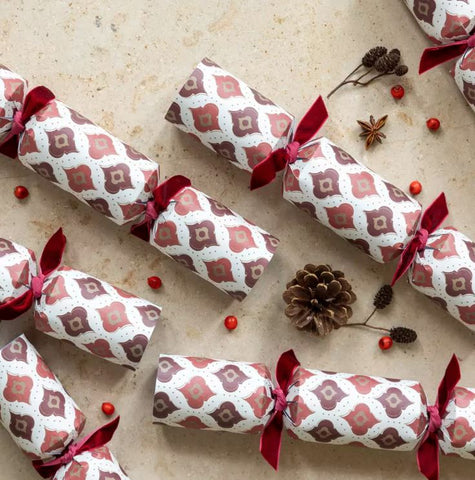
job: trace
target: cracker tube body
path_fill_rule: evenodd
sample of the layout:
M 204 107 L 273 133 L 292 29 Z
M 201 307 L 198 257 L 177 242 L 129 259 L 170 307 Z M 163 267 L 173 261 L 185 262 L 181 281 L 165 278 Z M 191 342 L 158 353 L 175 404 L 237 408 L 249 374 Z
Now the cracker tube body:
M 147 241 L 160 251 L 185 266 L 229 295 L 239 300 L 244 299 L 264 272 L 278 245 L 278 239 L 200 191 L 192 187 L 190 180 L 182 176 L 175 176 L 166 180 L 154 190 L 154 201 L 148 203 L 146 218 L 132 228 L 132 233 Z
M 38 87 L 27 93 L 27 81 L 4 67 L 0 67 L 0 152 L 13 158 L 17 158 L 22 164 L 76 197 L 118 224 L 124 224 L 137 218 L 144 213 L 144 204 L 150 199 L 150 193 L 157 184 L 159 175 L 157 164 L 54 98 L 53 94 L 44 87 Z
M 5 239 L 0 239 L 0 320 L 13 319 L 32 308 L 36 328 L 41 331 L 55 338 L 69 341 L 79 348 L 112 362 L 134 369 L 138 366 L 146 347 L 149 342 L 160 314 L 160 308 L 94 277 L 60 264 L 66 240 L 60 228 L 49 240 L 37 266 L 34 253 L 25 247 Z

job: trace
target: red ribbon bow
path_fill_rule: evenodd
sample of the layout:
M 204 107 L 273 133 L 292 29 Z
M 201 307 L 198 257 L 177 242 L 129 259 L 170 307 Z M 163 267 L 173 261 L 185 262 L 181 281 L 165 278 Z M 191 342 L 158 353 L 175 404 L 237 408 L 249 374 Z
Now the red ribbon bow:
M 176 175 L 164 181 L 153 190 L 153 200 L 148 201 L 146 208 L 144 220 L 132 226 L 130 231 L 134 235 L 148 242 L 150 238 L 150 233 L 153 225 L 153 221 L 157 219 L 161 212 L 165 210 L 175 195 L 185 188 L 191 186 L 191 181 L 187 178 L 180 175 Z
M 44 280 L 55 270 L 58 268 L 62 260 L 63 253 L 66 245 L 66 238 L 60 228 L 47 242 L 42 253 L 38 268 L 39 274 L 31 279 L 30 289 L 20 296 L 0 305 L 0 320 L 13 320 L 28 310 L 32 306 L 34 299 L 41 297 Z
M 51 101 L 55 99 L 54 95 L 50 90 L 43 86 L 39 86 L 29 91 L 24 100 L 22 109 L 15 112 L 13 118 L 11 130 L 5 139 L 0 145 L 0 152 L 12 158 L 16 158 L 18 153 L 19 138 L 20 134 L 24 131 L 26 122 L 34 115 L 48 105 Z
M 277 149 L 271 153 L 254 167 L 251 177 L 251 182 L 250 186 L 251 190 L 264 186 L 274 180 L 276 173 L 282 170 L 289 164 L 294 163 L 297 158 L 299 148 L 314 137 L 328 118 L 328 114 L 323 100 L 320 95 L 301 120 L 293 136 L 292 141 L 284 148 Z
M 62 466 L 66 465 L 72 461 L 76 455 L 102 447 L 110 441 L 119 424 L 120 417 L 118 416 L 109 423 L 102 426 L 78 442 L 76 443 L 72 443 L 65 449 L 61 455 L 53 460 L 46 462 L 38 460 L 32 462 L 34 468 L 42 477 L 47 479 L 53 476 Z
M 272 415 L 264 429 L 260 439 L 260 451 L 262 455 L 271 466 L 276 470 L 278 469 L 281 445 L 281 441 L 283 426 L 283 417 L 285 409 L 287 405 L 286 397 L 295 371 L 300 364 L 295 355 L 292 349 L 283 353 L 279 358 L 276 369 L 276 378 L 278 385 L 273 391 L 273 395 L 275 400 L 275 406 Z
M 446 202 L 445 194 L 441 193 L 431 205 L 427 208 L 422 216 L 421 222 L 417 232 L 405 247 L 401 255 L 394 275 L 391 284 L 392 287 L 400 277 L 407 271 L 414 260 L 417 253 L 425 248 L 429 235 L 436 230 L 448 215 L 448 208 Z
M 419 75 L 441 64 L 458 57 L 464 54 L 467 49 L 475 47 L 475 33 L 466 39 L 448 44 L 431 47 L 425 49 L 421 57 L 419 68 Z
M 419 470 L 428 480 L 439 480 L 439 455 L 438 434 L 441 424 L 441 420 L 446 412 L 446 408 L 459 381 L 461 376 L 459 362 L 454 354 L 451 359 L 438 389 L 438 393 L 435 405 L 428 407 L 429 419 L 429 427 L 418 449 L 417 456 Z

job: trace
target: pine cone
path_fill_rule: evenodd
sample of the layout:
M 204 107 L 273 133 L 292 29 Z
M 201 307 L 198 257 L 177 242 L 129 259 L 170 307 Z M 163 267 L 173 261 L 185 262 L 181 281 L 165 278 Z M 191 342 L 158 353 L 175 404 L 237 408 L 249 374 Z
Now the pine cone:
M 394 70 L 399 63 L 400 59 L 400 52 L 398 49 L 394 49 L 377 59 L 374 65 L 374 67 L 378 72 L 383 73 L 388 73 Z
M 375 63 L 377 59 L 381 57 L 387 53 L 387 48 L 382 46 L 378 46 L 371 49 L 367 52 L 366 53 L 362 59 L 362 64 L 366 67 L 371 68 Z
M 376 294 L 374 298 L 373 304 L 376 309 L 383 309 L 391 303 L 393 295 L 393 290 L 390 284 L 386 284 L 381 287 Z
M 333 269 L 328 265 L 322 265 L 316 266 L 308 263 L 303 270 L 297 271 L 295 278 L 286 285 L 287 290 L 283 294 L 283 298 L 287 305 L 285 313 L 293 322 L 297 328 L 309 330 L 320 336 L 328 335 L 333 330 L 347 323 L 352 314 L 352 309 L 348 306 L 356 301 L 356 297 L 349 282 L 344 277 L 344 273 Z
M 395 342 L 400 343 L 413 343 L 417 338 L 417 334 L 414 330 L 404 327 L 394 327 L 390 329 L 390 336 Z

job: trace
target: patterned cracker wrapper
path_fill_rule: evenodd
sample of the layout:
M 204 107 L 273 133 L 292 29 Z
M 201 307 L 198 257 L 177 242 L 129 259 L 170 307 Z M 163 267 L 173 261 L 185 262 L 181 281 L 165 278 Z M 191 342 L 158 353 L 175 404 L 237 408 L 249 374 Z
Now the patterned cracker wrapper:
M 430 235 L 426 247 L 422 252 L 418 252 L 414 261 L 410 268 L 408 278 L 413 287 L 433 300 L 445 309 L 450 315 L 459 320 L 470 329 L 475 330 L 475 243 L 456 229 L 450 228 L 442 228 Z
M 416 231 L 421 213 L 421 206 L 399 189 L 354 159 L 347 153 L 323 137 L 306 143 L 299 151 L 297 160 L 287 166 L 284 175 L 283 197 L 350 242 L 379 262 L 388 262 L 399 256 L 404 247 Z
M 79 348 L 110 361 L 133 369 L 137 367 L 148 344 L 160 314 L 160 308 L 140 298 L 128 293 L 94 277 L 62 265 L 47 277 L 43 285 L 41 297 L 33 302 L 35 325 L 37 329 L 53 337 L 71 342 Z M 0 302 L 4 302 L 13 297 L 17 297 L 28 289 L 32 278 L 37 275 L 37 266 L 32 252 L 24 247 L 4 239 L 0 239 Z
M 158 165 L 59 101 L 55 99 L 26 122 L 24 132 L 20 134 L 18 153 L 18 159 L 22 164 L 76 197 L 118 224 L 123 224 L 135 219 L 144 213 L 146 204 L 158 182 Z M 26 81 L 14 73 L 4 68 L 0 68 L 0 142 L 10 130 L 12 124 L 11 119 L 16 110 L 21 109 L 26 91 Z
M 272 151 L 286 145 L 291 135 L 294 121 L 293 116 L 228 72 L 221 68 L 209 59 L 203 59 L 190 76 L 177 95 L 164 118 L 181 130 L 191 135 L 209 148 L 233 163 L 240 168 L 249 171 Z
M 228 294 L 241 301 L 245 298 L 262 274 L 272 258 L 279 243 L 278 239 L 198 190 L 190 186 L 183 189 L 173 197 L 167 208 L 162 212 L 154 223 L 150 236 L 150 243 L 159 250 L 183 265 Z
M 7 345 L 0 349 L 0 418 L 3 425 L 10 434 L 17 445 L 32 459 L 48 459 L 55 455 L 60 454 L 70 442 L 75 440 L 81 432 L 85 423 L 85 416 L 64 389 L 56 377 L 48 368 L 39 354 L 25 336 L 21 335 Z
M 261 432 L 268 420 L 274 405 L 272 394 L 272 382 L 270 373 L 265 365 L 257 363 L 231 362 L 211 359 L 161 354 L 159 358 L 155 389 L 153 416 L 154 422 L 179 427 L 213 430 L 226 430 L 238 433 L 248 433 Z

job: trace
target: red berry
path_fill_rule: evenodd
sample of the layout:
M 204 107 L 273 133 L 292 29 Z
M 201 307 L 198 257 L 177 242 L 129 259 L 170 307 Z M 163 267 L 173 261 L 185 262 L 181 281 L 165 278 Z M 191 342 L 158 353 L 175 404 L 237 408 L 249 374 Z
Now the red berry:
M 415 180 L 416 181 L 411 182 L 409 188 L 410 193 L 413 195 L 418 195 L 422 190 L 422 185 L 419 181 Z
M 15 197 L 21 200 L 22 199 L 26 199 L 24 198 L 28 197 L 29 193 L 28 189 L 26 187 L 19 185 L 14 188 L 14 193 Z
M 237 328 L 238 322 L 237 318 L 234 316 L 227 316 L 224 321 L 224 323 L 225 327 L 229 330 L 233 330 Z
M 378 344 L 380 349 L 383 350 L 387 350 L 391 348 L 393 344 L 393 341 L 391 337 L 389 336 L 384 336 L 382 337 L 381 337 Z
M 405 92 L 404 88 L 400 85 L 396 85 L 391 88 L 391 95 L 396 99 L 400 99 L 404 96 Z
M 106 402 L 102 403 L 102 409 L 103 413 L 109 416 L 113 414 L 115 412 L 115 408 L 113 404 L 109 402 Z
M 160 278 L 157 276 L 150 276 L 147 280 L 149 286 L 153 289 L 158 289 L 162 286 L 162 282 Z
M 440 127 L 440 121 L 436 118 L 432 117 L 434 118 L 429 118 L 426 122 L 427 128 L 434 131 L 438 130 Z

